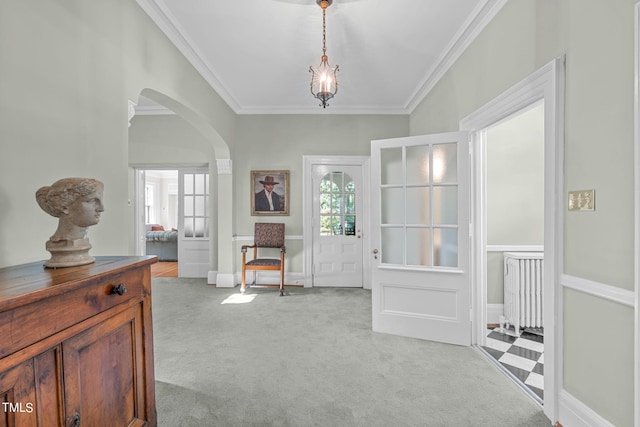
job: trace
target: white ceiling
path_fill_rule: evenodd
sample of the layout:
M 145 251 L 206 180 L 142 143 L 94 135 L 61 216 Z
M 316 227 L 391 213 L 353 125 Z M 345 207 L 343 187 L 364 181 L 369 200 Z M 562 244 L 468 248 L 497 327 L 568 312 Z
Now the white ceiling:
M 506 0 L 336 0 L 327 10 L 327 54 L 331 65 L 339 65 L 339 91 L 324 111 L 310 93 L 310 65 L 318 66 L 322 52 L 322 11 L 315 0 L 138 0 L 136 1 L 237 114 L 309 114 L 314 113 L 353 114 L 408 114 L 428 92 L 446 70 L 504 4 Z

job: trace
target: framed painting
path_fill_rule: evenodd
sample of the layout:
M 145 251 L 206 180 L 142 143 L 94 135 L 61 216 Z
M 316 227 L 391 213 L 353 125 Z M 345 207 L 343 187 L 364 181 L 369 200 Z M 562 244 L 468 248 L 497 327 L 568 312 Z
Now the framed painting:
M 289 207 L 290 203 L 289 196 L 289 170 L 256 170 L 251 172 L 251 177 L 250 181 L 251 187 L 251 213 L 253 216 L 284 215 L 289 215 Z

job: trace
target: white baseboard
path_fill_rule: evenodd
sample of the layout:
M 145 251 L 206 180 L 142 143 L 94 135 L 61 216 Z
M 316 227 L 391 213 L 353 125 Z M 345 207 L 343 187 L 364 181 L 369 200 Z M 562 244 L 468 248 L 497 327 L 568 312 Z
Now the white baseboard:
M 234 279 L 234 274 L 230 273 L 217 273 L 217 272 L 214 284 L 215 283 L 217 287 L 219 287 L 232 288 L 236 286 L 236 282 Z M 211 283 L 211 281 L 209 278 L 209 283 Z
M 582 427 L 586 426 L 593 427 L 614 427 L 614 425 L 609 422 L 579 400 L 563 389 L 559 394 L 559 422 L 565 427 Z
M 500 316 L 504 314 L 504 304 L 487 304 L 487 324 L 499 324 L 500 320 Z
M 217 278 L 218 272 L 216 271 L 208 271 L 207 278 L 207 283 L 211 285 L 212 285 L 217 283 Z
M 280 283 L 280 273 L 276 271 L 257 271 L 257 283 L 268 285 L 276 285 Z M 285 272 L 285 284 L 294 285 L 305 285 L 305 280 L 303 273 L 288 272 L 290 273 Z M 253 272 L 248 270 L 246 279 L 247 283 L 251 283 L 253 280 Z M 235 274 L 237 284 L 241 283 L 241 272 Z

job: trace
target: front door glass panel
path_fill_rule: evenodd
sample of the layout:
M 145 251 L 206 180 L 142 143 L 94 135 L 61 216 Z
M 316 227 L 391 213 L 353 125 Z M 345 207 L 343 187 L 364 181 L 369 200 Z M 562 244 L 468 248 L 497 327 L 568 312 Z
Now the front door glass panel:
M 354 181 L 348 174 L 340 171 L 327 173 L 320 181 L 320 190 L 319 194 L 320 200 L 319 206 L 320 236 L 355 236 L 356 232 L 357 219 L 356 210 L 356 189 Z

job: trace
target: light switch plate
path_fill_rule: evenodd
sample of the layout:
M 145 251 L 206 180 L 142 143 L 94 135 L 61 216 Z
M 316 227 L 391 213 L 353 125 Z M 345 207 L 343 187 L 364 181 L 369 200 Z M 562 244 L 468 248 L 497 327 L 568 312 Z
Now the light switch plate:
M 595 211 L 595 190 L 593 189 L 587 190 L 569 191 L 568 204 L 568 211 Z

